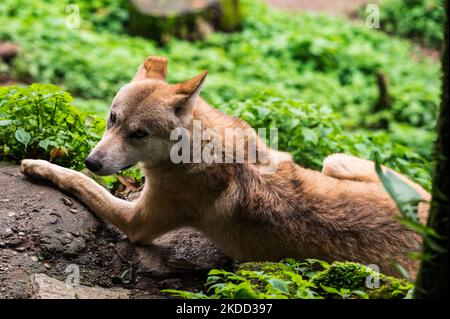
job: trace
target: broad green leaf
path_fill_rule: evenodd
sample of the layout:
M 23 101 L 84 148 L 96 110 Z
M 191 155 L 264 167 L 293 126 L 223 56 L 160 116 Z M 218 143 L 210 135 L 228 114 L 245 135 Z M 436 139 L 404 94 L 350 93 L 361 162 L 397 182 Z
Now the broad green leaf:
M 90 115 L 88 115 L 85 119 L 85 125 L 88 126 L 92 126 L 95 122 L 96 119 L 94 119 L 96 118 Z
M 318 138 L 317 133 L 313 130 L 309 128 L 302 128 L 302 131 L 305 143 L 306 142 L 310 142 L 315 145 L 318 143 Z
M 258 294 L 248 285 L 244 286 L 243 286 L 237 289 L 234 295 L 234 298 L 239 299 L 256 299 L 258 298 Z
M 15 134 L 15 138 L 21 143 L 25 145 L 25 149 L 28 146 L 31 140 L 31 135 L 23 129 L 21 128 L 20 128 L 16 130 Z
M 359 290 L 353 290 L 351 293 L 363 299 L 369 299 L 369 297 L 367 293 L 363 291 Z
M 275 278 L 271 278 L 273 279 L 269 279 L 268 282 L 273 288 L 284 293 L 288 293 L 289 291 L 288 286 L 288 282 L 287 282 L 284 280 L 279 279 Z
M 14 121 L 10 120 L 0 120 L 0 126 L 5 126 L 9 125 Z
M 38 144 L 40 147 L 47 151 L 49 146 L 50 146 L 50 141 L 48 140 L 41 140 Z
M 410 219 L 414 221 L 418 221 L 417 212 L 417 208 L 418 204 L 422 201 L 422 199 L 416 190 L 396 175 L 389 171 L 384 172 L 381 167 L 378 160 L 378 155 L 376 155 L 375 165 L 377 173 L 381 180 L 384 187 L 393 199 L 397 205 L 403 216 Z
M 322 289 L 329 293 L 334 294 L 340 295 L 340 291 L 335 288 L 326 286 L 325 285 L 321 285 Z
M 222 277 L 218 276 L 208 276 L 207 280 L 206 285 L 210 285 L 215 283 L 219 281 L 220 280 L 222 280 Z
M 209 271 L 208 276 L 215 275 L 225 275 L 230 274 L 232 273 L 222 270 L 217 269 L 213 269 Z

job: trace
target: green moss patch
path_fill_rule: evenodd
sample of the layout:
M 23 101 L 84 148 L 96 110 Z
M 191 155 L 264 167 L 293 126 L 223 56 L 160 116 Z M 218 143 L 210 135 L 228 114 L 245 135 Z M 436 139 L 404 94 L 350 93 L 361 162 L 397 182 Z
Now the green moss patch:
M 254 262 L 237 265 L 234 272 L 214 269 L 209 272 L 205 292 L 193 292 L 174 290 L 164 290 L 170 294 L 181 298 L 222 299 L 239 299 L 243 298 L 258 299 L 385 299 L 400 299 L 409 297 L 414 285 L 406 280 L 383 275 L 366 266 L 352 262 L 337 262 L 330 264 L 323 261 L 310 259 L 300 262 L 291 259 L 287 259 L 279 263 L 267 262 Z

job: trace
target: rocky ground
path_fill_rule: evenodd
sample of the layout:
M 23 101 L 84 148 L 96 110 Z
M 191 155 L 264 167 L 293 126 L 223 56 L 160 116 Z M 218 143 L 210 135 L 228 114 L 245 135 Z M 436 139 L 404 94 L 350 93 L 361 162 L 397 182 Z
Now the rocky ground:
M 36 183 L 23 176 L 16 165 L 0 163 L 0 298 L 157 298 L 167 298 L 160 290 L 169 288 L 180 289 L 201 289 L 208 270 L 215 267 L 227 267 L 232 262 L 201 234 L 191 229 L 182 229 L 168 234 L 158 239 L 149 247 L 132 245 L 125 236 L 116 229 L 96 217 L 72 197 L 62 193 L 49 185 Z M 79 269 L 81 287 L 71 287 L 77 284 L 75 277 Z

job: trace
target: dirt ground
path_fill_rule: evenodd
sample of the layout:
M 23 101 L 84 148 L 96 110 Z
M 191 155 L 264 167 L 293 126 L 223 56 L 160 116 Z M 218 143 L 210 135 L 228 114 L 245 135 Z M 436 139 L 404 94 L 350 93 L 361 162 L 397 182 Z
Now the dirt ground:
M 350 16 L 359 8 L 365 4 L 369 3 L 375 3 L 379 0 L 372 1 L 366 0 L 266 0 L 266 2 L 275 7 L 288 10 L 302 11 L 325 12 L 329 14 L 336 15 Z
M 202 234 L 190 229 L 182 229 L 163 236 L 147 247 L 132 245 L 125 236 L 116 229 L 96 217 L 73 198 L 62 193 L 50 185 L 36 183 L 23 176 L 16 165 L 0 163 L 0 298 L 40 298 L 30 293 L 31 278 L 36 274 L 43 274 L 63 282 L 67 279 L 70 267 L 78 267 L 80 274 L 80 284 L 89 287 L 99 287 L 104 289 L 119 288 L 125 289 L 132 298 L 168 298 L 160 289 L 180 289 L 195 290 L 202 289 L 209 269 L 217 267 L 228 267 L 232 262 L 225 256 Z

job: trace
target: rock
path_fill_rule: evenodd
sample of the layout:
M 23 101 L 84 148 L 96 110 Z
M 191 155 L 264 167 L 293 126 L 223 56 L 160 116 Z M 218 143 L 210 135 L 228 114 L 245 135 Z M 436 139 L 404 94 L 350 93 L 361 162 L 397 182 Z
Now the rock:
M 37 272 L 41 272 L 45 269 L 41 264 L 27 256 L 10 249 L 2 249 L 0 251 L 0 286 L 5 289 L 0 294 L 0 299 L 7 298 L 22 298 L 26 297 L 27 291 L 27 283 L 30 275 Z
M 63 203 L 67 206 L 72 206 L 73 204 L 72 200 L 68 199 L 70 198 L 64 197 L 61 199 Z
M 225 255 L 205 236 L 201 233 L 191 228 L 182 228 L 178 230 L 170 232 L 155 240 L 151 246 L 138 246 L 130 244 L 129 241 L 124 241 L 118 244 L 116 248 L 119 254 L 133 265 L 137 274 L 148 273 L 158 277 L 168 277 L 185 272 L 206 272 L 212 268 L 222 267 L 232 261 Z
M 186 228 L 171 232 L 159 238 L 150 246 L 135 246 L 119 231 L 113 226 L 100 220 L 75 199 L 66 194 L 72 205 L 68 206 L 61 192 L 50 185 L 32 181 L 21 174 L 17 165 L 0 163 L 0 198 L 9 198 L 9 202 L 0 202 L 0 285 L 7 289 L 0 293 L 0 298 L 27 298 L 26 289 L 32 274 L 45 274 L 62 282 L 66 280 L 69 268 L 78 267 L 82 284 L 88 286 L 99 286 L 109 289 L 124 287 L 133 291 L 131 298 L 159 298 L 168 297 L 159 290 L 173 288 L 192 290 L 201 289 L 208 271 L 212 268 L 221 268 L 229 264 L 230 260 L 201 233 L 192 229 Z M 69 208 L 78 209 L 76 214 L 70 213 Z M 11 212 L 16 212 L 15 218 L 8 217 Z
M 35 243 L 40 246 L 44 254 L 75 254 L 85 249 L 87 241 L 91 240 L 99 224 L 95 216 L 75 200 L 70 200 L 73 204 L 71 209 L 76 209 L 77 214 L 67 213 L 68 207 L 61 200 L 61 191 L 47 185 L 41 185 L 34 183 L 19 172 L 16 166 L 0 163 L 0 171 L 7 174 L 0 174 L 0 189 L 2 189 L 2 198 L 11 199 L 6 203 L 0 202 L 0 236 L 12 238 L 10 242 L 16 245 L 22 244 L 22 240 L 29 234 L 33 234 Z M 76 240 L 64 241 L 59 229 L 64 229 L 64 233 L 73 232 L 83 234 Z M 16 212 L 23 212 L 15 222 L 11 223 L 11 219 L 6 219 L 8 215 L 2 214 L 3 208 Z M 13 229 L 21 229 L 16 233 Z
M 28 292 L 31 299 L 129 299 L 131 293 L 127 290 L 118 288 L 111 289 L 107 289 L 99 287 L 91 287 L 81 286 L 74 287 L 56 279 L 43 274 L 33 274 L 30 279 L 29 292 Z
M 203 38 L 214 30 L 218 30 L 230 32 L 240 29 L 242 19 L 239 0 L 173 0 L 169 1 L 149 0 L 129 0 L 129 12 L 130 16 L 128 27 L 130 33 L 147 37 L 162 43 L 168 42 L 173 36 L 189 40 L 197 40 Z
M 177 231 L 168 233 L 154 241 L 154 244 L 160 252 L 162 259 L 166 265 L 173 269 L 205 271 L 215 267 L 219 267 L 228 262 L 229 258 L 224 255 L 208 238 L 196 230 L 188 228 L 184 228 Z

